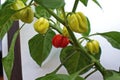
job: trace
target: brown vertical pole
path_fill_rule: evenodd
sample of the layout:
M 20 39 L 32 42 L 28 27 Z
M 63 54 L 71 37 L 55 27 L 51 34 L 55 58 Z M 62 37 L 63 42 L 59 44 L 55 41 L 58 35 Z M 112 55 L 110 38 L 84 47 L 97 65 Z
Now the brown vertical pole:
M 14 56 L 15 56 L 13 69 L 11 77 L 11 80 L 22 80 L 22 73 L 21 60 L 21 56 L 20 43 L 20 36 L 17 37 L 19 38 L 17 38 L 14 50 Z M 11 41 L 13 36 L 17 29 L 18 31 L 19 27 L 19 22 L 17 21 L 15 21 L 12 26 L 8 33 L 8 49 L 10 47 Z

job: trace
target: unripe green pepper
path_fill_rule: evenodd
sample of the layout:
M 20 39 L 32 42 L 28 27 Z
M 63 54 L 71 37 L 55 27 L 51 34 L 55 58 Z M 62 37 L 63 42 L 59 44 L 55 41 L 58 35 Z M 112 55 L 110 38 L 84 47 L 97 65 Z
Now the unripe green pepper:
M 25 22 L 26 23 L 31 23 L 32 22 L 34 17 L 34 13 L 32 9 L 30 8 L 32 7 L 28 7 L 26 8 L 20 11 L 22 12 L 20 12 L 21 18 L 20 17 L 21 21 Z
M 21 0 L 17 0 L 11 5 L 11 9 L 15 10 L 19 10 L 25 7 L 25 5 Z M 12 17 L 13 20 L 17 20 L 21 18 L 21 14 L 19 13 L 22 11 L 18 11 L 20 12 L 15 13 Z
M 66 47 L 69 43 L 70 42 L 68 38 L 62 35 L 58 34 L 54 36 L 52 40 L 52 43 L 54 47 L 58 48 L 62 48 Z
M 96 40 L 92 40 L 88 42 L 87 41 L 86 47 L 90 53 L 94 54 L 99 53 L 99 42 Z
M 67 29 L 64 25 L 62 32 L 63 36 L 69 37 L 69 34 Z
M 70 29 L 75 32 L 79 33 L 83 33 L 88 31 L 88 24 L 86 16 L 81 12 L 75 12 L 77 13 L 72 13 L 72 14 L 67 17 L 69 18 L 67 18 Z
M 49 28 L 49 21 L 46 19 L 42 17 L 38 19 L 34 24 L 34 28 L 37 32 L 41 34 L 45 34 Z

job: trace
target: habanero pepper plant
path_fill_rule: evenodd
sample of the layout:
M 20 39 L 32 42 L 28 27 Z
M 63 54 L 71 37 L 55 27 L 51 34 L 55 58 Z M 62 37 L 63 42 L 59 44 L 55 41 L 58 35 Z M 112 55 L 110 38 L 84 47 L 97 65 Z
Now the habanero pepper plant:
M 74 3 L 73 7 L 70 12 L 66 12 L 65 7 L 66 4 L 64 0 L 28 0 L 30 1 L 24 0 L 7 0 L 1 5 L 0 6 L 0 39 L 3 39 L 4 35 L 7 33 L 14 21 L 19 20 L 23 21 L 23 25 L 16 32 L 13 37 L 9 51 L 7 56 L 2 59 L 5 72 L 7 76 L 8 80 L 10 80 L 11 74 L 13 68 L 14 58 L 14 47 L 16 40 L 17 36 L 21 29 L 26 24 L 31 24 L 35 18 L 37 19 L 34 23 L 33 27 L 38 34 L 37 34 L 28 41 L 29 46 L 30 54 L 32 58 L 38 65 L 42 66 L 42 63 L 46 60 L 49 55 L 52 48 L 52 45 L 57 48 L 62 48 L 60 52 L 60 59 L 61 63 L 55 70 L 48 74 L 44 76 L 38 78 L 35 80 L 54 80 L 52 79 L 59 80 L 87 80 L 85 79 L 93 73 L 93 72 L 98 71 L 102 74 L 104 80 L 120 80 L 120 72 L 113 70 L 109 70 L 103 67 L 100 62 L 101 53 L 101 49 L 99 41 L 94 39 L 91 39 L 91 36 L 98 36 L 98 35 L 106 39 L 112 46 L 114 48 L 120 49 L 120 32 L 116 31 L 111 31 L 107 32 L 90 34 L 91 30 L 90 22 L 88 18 L 84 13 L 80 11 L 76 11 L 77 8 L 80 2 L 81 3 L 87 7 L 88 0 L 75 0 Z M 56 72 L 63 66 L 64 66 L 68 73 L 69 74 L 60 74 Z M 91 68 L 95 70 L 84 77 L 80 76 L 89 71 Z M 95 4 L 102 8 L 98 1 L 96 0 L 92 0 Z M 77 39 L 75 33 L 77 33 L 81 35 L 78 40 L 78 37 Z M 37 45 L 36 41 L 38 41 Z

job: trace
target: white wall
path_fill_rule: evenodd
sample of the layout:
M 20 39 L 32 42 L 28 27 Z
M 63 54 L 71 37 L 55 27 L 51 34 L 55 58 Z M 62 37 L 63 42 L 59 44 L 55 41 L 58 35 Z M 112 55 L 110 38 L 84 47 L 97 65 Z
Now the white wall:
M 91 33 L 98 32 L 102 32 L 114 30 L 120 31 L 120 13 L 119 9 L 120 5 L 119 6 L 120 0 L 98 0 L 102 6 L 103 8 L 102 10 L 93 3 L 92 0 L 91 0 L 88 5 L 88 7 L 84 7 L 81 3 L 78 8 L 77 11 L 81 11 L 85 13 L 85 15 L 89 18 L 91 23 L 92 31 Z M 33 37 L 36 33 L 33 28 L 33 24 L 29 24 L 22 28 L 20 35 L 21 37 L 21 42 L 22 64 L 23 76 L 23 80 L 33 80 L 38 77 L 41 76 L 45 75 L 46 73 L 50 72 L 56 68 L 60 63 L 59 58 L 59 53 L 60 49 L 53 48 L 51 52 L 52 53 L 44 63 L 42 67 L 40 67 L 31 59 L 28 48 L 28 40 Z M 101 61 L 102 65 L 108 69 L 111 69 L 118 70 L 119 66 L 120 68 L 120 62 L 119 64 L 120 58 L 120 51 L 111 47 L 111 45 L 104 39 L 100 37 L 94 37 L 92 38 L 96 39 L 100 41 L 100 44 L 103 50 L 102 51 Z M 102 78 L 99 73 L 98 71 L 97 73 L 87 79 L 88 80 L 102 80 Z M 71 8 L 74 0 L 64 0 L 68 2 L 65 4 L 67 4 L 65 9 L 68 11 L 70 11 L 69 9 Z M 5 50 L 7 46 L 5 45 L 6 39 L 4 39 L 3 44 L 3 50 L 5 51 L 7 50 Z M 58 72 L 61 73 L 66 73 L 65 69 L 63 68 Z M 20 24 L 22 25 L 21 21 Z M 69 6 L 71 7 L 68 7 Z

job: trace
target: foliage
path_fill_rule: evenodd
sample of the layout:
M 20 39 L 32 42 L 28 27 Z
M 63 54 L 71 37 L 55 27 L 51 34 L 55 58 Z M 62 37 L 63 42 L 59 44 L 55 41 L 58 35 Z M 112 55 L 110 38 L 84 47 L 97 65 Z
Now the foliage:
M 35 9 L 34 14 L 34 18 L 38 19 L 42 17 L 43 18 L 48 20 L 49 27 L 47 27 L 46 31 L 44 31 L 44 28 L 46 28 L 46 25 L 43 25 L 43 21 L 39 22 L 39 26 L 36 22 L 37 28 L 45 32 L 43 33 L 42 35 L 40 32 L 31 38 L 28 43 L 29 45 L 30 54 L 32 58 L 38 65 L 42 66 L 42 63 L 46 60 L 49 55 L 52 48 L 52 40 L 54 36 L 56 33 L 66 37 L 70 41 L 70 44 L 61 49 L 60 54 L 60 59 L 61 63 L 55 70 L 50 73 L 49 73 L 44 76 L 37 78 L 36 80 L 84 80 L 87 78 L 85 77 L 81 77 L 82 74 L 87 72 L 92 68 L 99 71 L 102 75 L 104 79 L 105 80 L 111 80 L 115 79 L 116 80 L 120 80 L 120 72 L 115 71 L 111 70 L 108 70 L 102 66 L 99 60 L 100 60 L 101 56 L 101 49 L 100 45 L 98 45 L 94 44 L 95 47 L 91 46 L 93 51 L 89 51 L 87 47 L 83 45 L 83 41 L 86 45 L 86 43 L 92 40 L 90 37 L 99 35 L 107 40 L 112 46 L 114 48 L 120 49 L 120 32 L 116 31 L 111 31 L 107 32 L 90 34 L 91 30 L 91 27 L 89 19 L 85 15 L 84 17 L 85 21 L 86 22 L 82 21 L 81 15 L 83 18 L 83 15 L 79 14 L 80 15 L 77 14 L 76 9 L 80 2 L 87 7 L 89 0 L 76 0 L 74 1 L 74 5 L 71 11 L 72 12 L 66 12 L 64 8 L 66 4 L 64 0 L 29 0 L 30 1 L 28 4 L 28 0 L 22 0 L 21 0 L 24 5 L 25 3 L 25 7 L 21 9 L 17 10 L 11 8 L 11 7 L 15 2 L 16 4 L 16 0 L 6 0 L 6 2 L 0 6 L 0 39 L 3 39 L 4 36 L 8 31 L 11 27 L 12 23 L 16 20 L 12 17 L 17 13 L 23 11 L 29 7 L 33 7 L 30 9 Z M 20 29 L 14 34 L 9 51 L 7 56 L 3 58 L 3 65 L 8 78 L 8 80 L 10 80 L 11 75 L 13 67 L 14 59 L 14 47 L 16 40 L 16 39 L 21 28 L 27 23 L 22 20 L 24 23 Z M 58 70 L 63 66 L 67 69 L 68 74 L 57 74 Z M 81 32 L 80 31 L 81 36 L 78 40 L 76 37 L 76 35 L 74 35 L 74 31 L 80 28 Z M 102 7 L 97 0 L 92 0 L 95 4 L 102 8 Z M 27 16 L 27 13 L 29 16 L 33 16 L 33 14 L 31 15 L 27 10 L 25 14 L 21 16 Z M 99 49 L 96 54 L 93 54 L 94 48 L 95 48 Z M 71 18 L 75 19 L 67 18 L 72 14 L 76 14 L 76 15 Z M 75 26 L 71 28 L 70 26 L 75 24 L 76 23 L 77 27 L 77 29 Z M 87 27 L 87 31 L 84 32 L 82 29 L 83 29 Z M 62 38 L 62 43 L 66 44 L 65 43 L 63 37 Z M 66 28 L 65 32 L 62 28 L 63 26 Z M 61 44 L 61 41 L 58 41 L 57 44 Z M 68 35 L 66 36 L 64 34 L 64 32 Z M 56 43 L 55 39 L 53 43 Z M 70 22 L 72 24 L 69 24 L 69 20 Z M 86 25 L 84 26 L 80 27 L 82 26 L 80 25 Z M 56 39 L 59 40 L 59 37 Z M 40 27 L 42 25 L 43 28 Z M 89 77 L 91 74 L 90 72 Z M 76 22 L 77 21 L 78 21 L 80 22 Z

